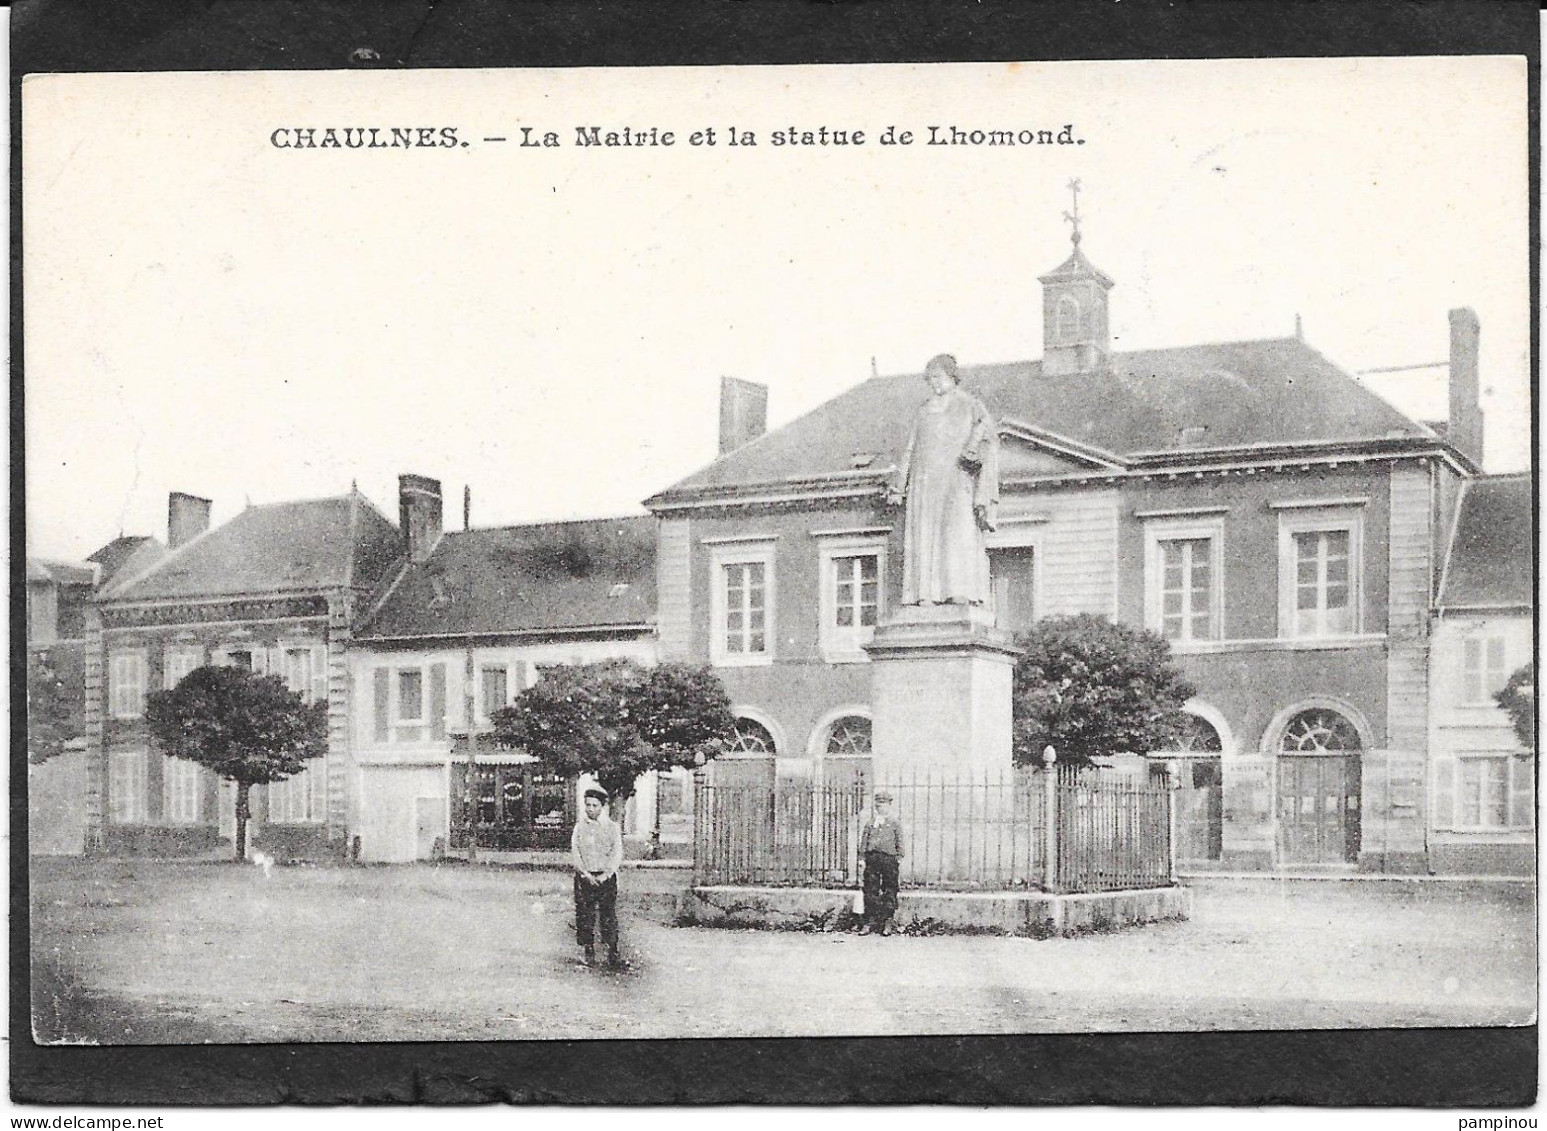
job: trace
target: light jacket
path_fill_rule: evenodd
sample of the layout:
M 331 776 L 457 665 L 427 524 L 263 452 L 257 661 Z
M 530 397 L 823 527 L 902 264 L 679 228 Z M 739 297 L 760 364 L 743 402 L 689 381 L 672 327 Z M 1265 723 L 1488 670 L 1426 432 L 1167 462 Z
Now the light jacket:
M 623 858 L 621 830 L 605 811 L 595 821 L 582 813 L 574 826 L 571 847 L 572 863 L 577 870 L 593 874 L 604 880 L 617 873 Z

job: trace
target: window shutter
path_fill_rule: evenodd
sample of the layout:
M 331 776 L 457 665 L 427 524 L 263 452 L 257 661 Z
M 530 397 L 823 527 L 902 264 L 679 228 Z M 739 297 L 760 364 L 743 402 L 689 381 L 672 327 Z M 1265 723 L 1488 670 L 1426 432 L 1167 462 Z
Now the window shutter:
M 270 668 L 268 650 L 255 646 L 250 651 L 252 658 L 252 672 L 256 675 L 268 674 Z M 282 671 L 282 665 L 275 665 Z
M 1443 829 L 1455 827 L 1454 812 L 1454 795 L 1455 759 L 1442 757 L 1434 761 L 1434 810 L 1431 821 L 1431 827 Z
M 447 667 L 443 662 L 430 665 L 430 686 L 429 719 L 430 737 L 437 740 L 446 738 Z
M 327 755 L 308 762 L 305 777 L 305 786 L 309 793 L 309 802 L 307 819 L 315 821 L 325 820 L 327 799 Z
M 1534 794 L 1532 777 L 1533 773 L 1532 760 L 1528 757 L 1510 757 L 1512 779 L 1510 801 L 1510 813 L 1509 822 L 1512 827 L 1529 828 L 1532 823 Z
M 312 675 L 312 686 L 311 693 L 314 701 L 327 701 L 329 697 L 329 678 L 327 649 L 319 647 L 313 649 L 311 653 Z
M 373 677 L 374 703 L 374 723 L 373 734 L 375 742 L 382 743 L 388 742 L 390 721 L 389 717 L 390 705 L 390 680 L 391 674 L 389 668 L 374 668 Z
M 533 669 L 533 665 L 527 661 L 522 660 L 513 662 L 510 667 L 510 684 L 508 690 L 511 698 L 513 698 L 535 682 Z

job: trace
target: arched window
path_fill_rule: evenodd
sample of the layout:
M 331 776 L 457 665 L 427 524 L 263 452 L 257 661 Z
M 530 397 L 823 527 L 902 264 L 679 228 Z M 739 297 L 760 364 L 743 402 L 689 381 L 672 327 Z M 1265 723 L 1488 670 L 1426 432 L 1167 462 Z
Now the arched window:
M 871 752 L 871 720 L 862 716 L 850 715 L 841 717 L 833 722 L 828 729 L 824 751 L 827 756 L 868 756 Z
M 765 726 L 750 718 L 740 717 L 735 721 L 735 737 L 728 749 L 732 752 L 773 755 L 777 752 L 773 736 Z
M 1218 754 L 1222 752 L 1223 746 L 1219 732 L 1212 723 L 1202 717 L 1189 713 L 1178 736 L 1171 749 L 1179 752 L 1203 754 Z
M 1060 342 L 1071 342 L 1079 339 L 1081 315 L 1080 306 L 1077 300 L 1067 294 L 1058 299 L 1056 310 L 1055 339 Z
M 1362 745 L 1358 730 L 1345 716 L 1330 708 L 1317 707 L 1302 711 L 1293 716 L 1286 725 L 1280 743 L 1280 751 L 1287 753 L 1310 753 L 1360 750 Z

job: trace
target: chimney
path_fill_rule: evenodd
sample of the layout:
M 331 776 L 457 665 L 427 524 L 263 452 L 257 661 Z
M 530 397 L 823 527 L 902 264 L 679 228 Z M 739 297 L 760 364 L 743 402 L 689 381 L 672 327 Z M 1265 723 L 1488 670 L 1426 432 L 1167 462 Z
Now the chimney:
M 169 494 L 168 509 L 168 549 L 176 549 L 209 529 L 212 500 L 174 491 Z
M 399 476 L 400 522 L 406 556 L 413 562 L 421 562 L 428 558 L 442 536 L 442 495 L 439 481 L 421 475 L 405 474 Z
M 1471 308 L 1457 308 L 1449 311 L 1450 333 L 1449 381 L 1449 417 L 1446 435 L 1452 445 L 1473 461 L 1480 469 L 1483 459 L 1483 420 L 1479 400 L 1479 354 L 1480 324 L 1476 314 Z
M 766 432 L 768 391 L 766 386 L 731 377 L 721 377 L 719 454 L 724 454 L 742 446 Z

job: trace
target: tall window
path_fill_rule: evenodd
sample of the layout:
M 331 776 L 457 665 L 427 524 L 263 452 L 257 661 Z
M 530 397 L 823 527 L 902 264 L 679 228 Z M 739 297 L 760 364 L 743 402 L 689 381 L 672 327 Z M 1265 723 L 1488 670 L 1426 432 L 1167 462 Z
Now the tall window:
M 187 759 L 167 757 L 163 761 L 164 797 L 164 812 L 167 819 L 174 823 L 193 823 L 199 820 L 204 777 L 202 767 Z
M 142 823 L 147 817 L 146 791 L 146 752 L 142 750 L 115 750 L 110 754 L 108 789 L 110 818 L 117 823 Z
M 833 576 L 835 587 L 835 626 L 840 629 L 874 627 L 877 622 L 879 603 L 879 564 L 876 554 L 835 557 Z
M 175 688 L 187 675 L 201 665 L 203 657 L 202 649 L 197 648 L 172 648 L 163 653 L 163 687 L 168 690 Z
M 1503 688 L 1508 679 L 1509 673 L 1506 665 L 1505 642 L 1501 637 L 1470 637 L 1463 641 L 1463 680 L 1464 702 L 1471 704 L 1494 704 L 1493 695 Z
M 1301 638 L 1346 636 L 1360 632 L 1360 574 L 1362 522 L 1358 514 L 1344 510 L 1314 507 L 1280 514 L 1280 635 Z
M 1458 773 L 1456 807 L 1456 821 L 1459 826 L 1467 828 L 1502 828 L 1509 824 L 1509 766 L 1506 757 L 1470 757 L 1458 759 Z
M 509 676 L 507 667 L 503 665 L 484 666 L 480 672 L 480 694 L 479 707 L 480 717 L 486 720 L 495 712 L 506 706 L 509 701 Z
M 447 666 L 444 662 L 402 667 L 377 667 L 372 674 L 372 737 L 377 743 L 415 743 L 427 740 L 438 741 L 446 736 Z
M 1031 545 L 990 549 L 989 554 L 992 590 L 996 623 L 999 628 L 1012 632 L 1023 631 L 1032 627 L 1036 618 L 1035 581 L 1035 550 Z
M 424 689 L 424 679 L 422 669 L 409 669 L 396 672 L 396 705 L 395 720 L 398 741 L 415 741 L 419 739 L 425 718 Z
M 319 761 L 314 760 L 308 763 L 305 769 L 283 781 L 272 783 L 268 786 L 268 818 L 271 823 L 313 823 L 321 820 L 322 810 L 321 786 L 325 779 L 325 771 Z
M 280 662 L 282 666 L 281 674 L 288 688 L 310 701 L 318 701 L 327 698 L 327 685 L 324 658 L 322 649 L 306 645 L 295 647 L 287 647 L 283 650 Z
M 111 655 L 109 665 L 109 692 L 108 697 L 110 713 L 114 718 L 136 718 L 143 714 L 146 691 L 146 663 L 144 655 L 139 652 L 119 652 Z
M 1220 639 L 1223 635 L 1223 516 L 1153 517 L 1145 523 L 1146 554 L 1145 569 L 1146 625 L 1152 630 L 1177 645 Z
M 773 549 L 771 543 L 756 547 L 730 546 L 718 549 L 714 557 L 713 570 L 711 657 L 715 663 L 727 665 L 765 664 L 771 662 L 774 650 L 774 616 Z
M 1071 296 L 1065 295 L 1058 298 L 1056 320 L 1056 340 L 1065 343 L 1076 341 L 1080 335 L 1080 306 L 1077 300 Z
M 1161 540 L 1159 547 L 1161 559 L 1161 635 L 1172 641 L 1210 639 L 1215 635 L 1212 622 L 1213 565 L 1212 540 L 1208 538 Z
M 884 543 L 880 538 L 864 536 L 820 537 L 819 548 L 822 592 L 819 604 L 821 652 L 830 663 L 868 659 L 862 648 L 872 637 L 881 617 L 885 568 Z
M 1349 531 L 1343 530 L 1296 533 L 1293 537 L 1295 578 L 1295 609 L 1293 630 L 1296 636 L 1313 636 L 1346 634 L 1352 631 L 1352 604 Z
M 1500 752 L 1480 752 L 1453 758 L 1438 758 L 1434 765 L 1434 806 L 1437 826 L 1460 830 L 1530 829 L 1535 814 L 1534 760 Z
M 766 652 L 766 591 L 765 564 L 758 562 L 732 564 L 723 567 L 726 600 L 725 651 L 730 654 L 760 654 Z

